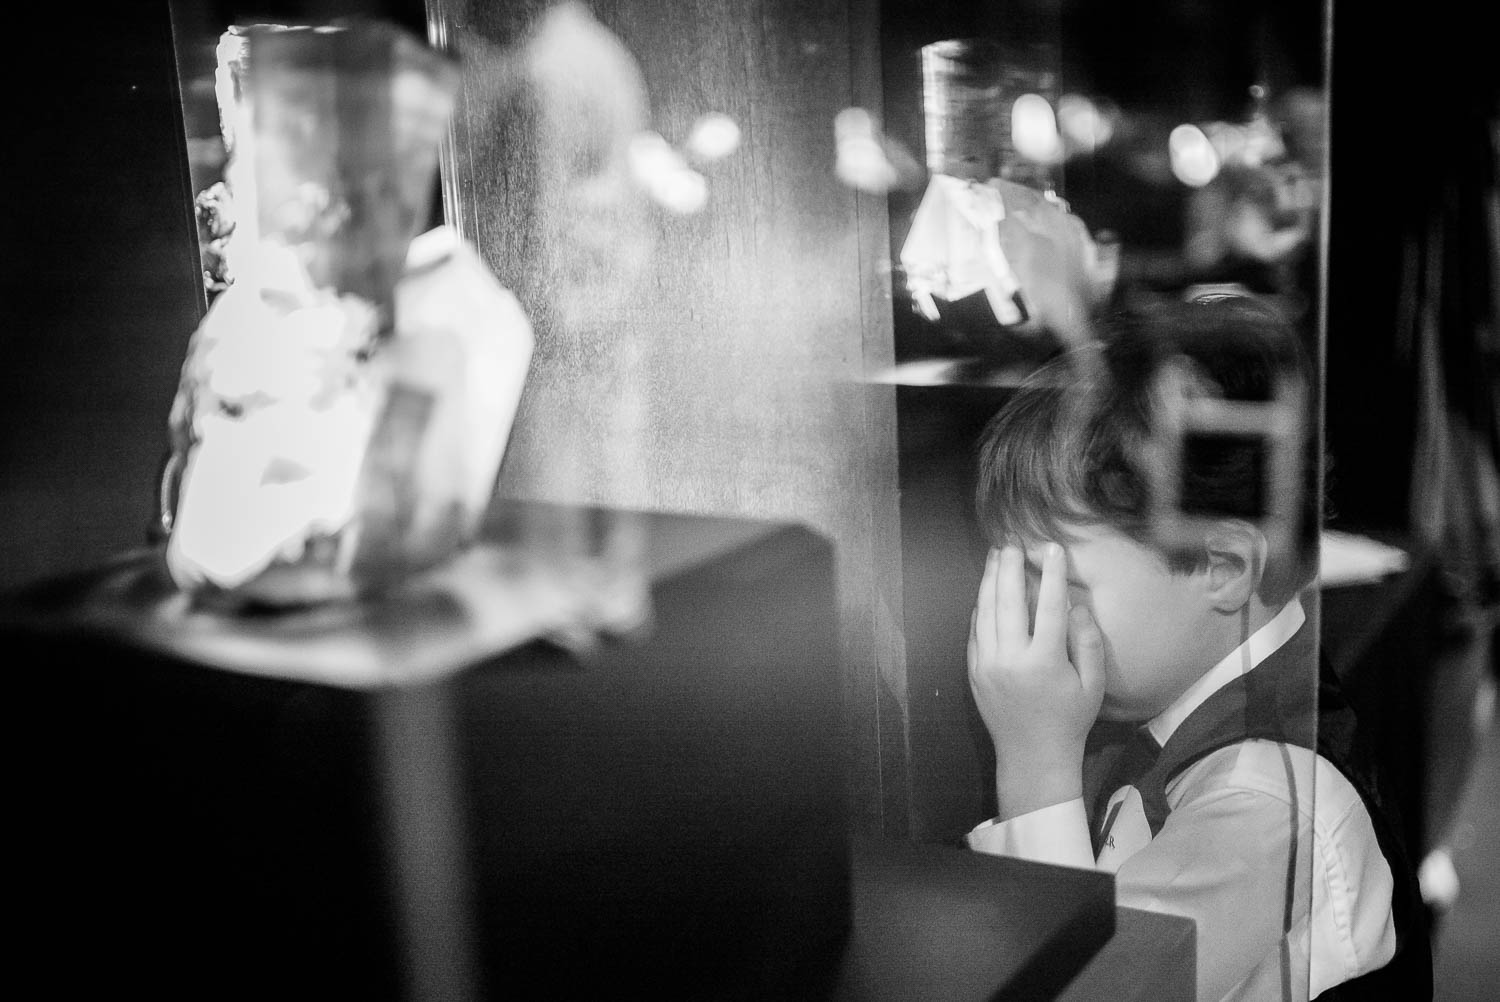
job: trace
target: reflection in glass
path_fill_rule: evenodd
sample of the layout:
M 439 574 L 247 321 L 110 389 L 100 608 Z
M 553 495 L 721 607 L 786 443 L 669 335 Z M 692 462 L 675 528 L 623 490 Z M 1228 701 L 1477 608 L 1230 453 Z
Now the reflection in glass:
M 214 200 L 217 238 L 209 244 L 225 268 L 208 276 L 215 298 L 190 342 L 169 421 L 173 450 L 162 485 L 161 514 L 167 568 L 180 588 L 211 598 L 279 607 L 364 596 L 447 560 L 474 539 L 490 497 L 531 351 L 531 328 L 515 300 L 449 227 L 427 229 L 438 157 L 459 76 L 449 57 L 385 21 L 349 21 L 334 25 L 234 26 L 222 36 L 217 89 L 228 160 Z
M 1192 916 L 1197 925 L 1200 997 L 1311 997 L 1355 975 L 1383 968 L 1393 958 L 1395 919 L 1409 904 L 1391 890 L 1405 863 L 1374 788 L 1366 786 L 1350 711 L 1331 672 L 1319 677 L 1315 594 L 1319 471 L 1304 402 L 1313 370 L 1294 327 L 1277 307 L 1249 296 L 1215 293 L 1187 301 L 1154 303 L 1110 316 L 1095 345 L 1050 362 L 1019 387 L 984 430 L 979 446 L 976 506 L 990 548 L 970 625 L 967 660 L 972 697 L 995 754 L 995 816 L 969 832 L 968 845 L 978 851 L 1114 872 L 1121 904 Z

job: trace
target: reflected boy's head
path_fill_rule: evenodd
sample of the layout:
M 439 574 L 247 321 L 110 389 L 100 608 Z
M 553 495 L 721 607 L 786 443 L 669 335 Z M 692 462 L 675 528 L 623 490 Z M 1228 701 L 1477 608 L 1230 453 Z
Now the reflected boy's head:
M 1139 719 L 1153 715 L 1235 646 L 1247 620 L 1271 615 L 1307 582 L 1313 561 L 1318 494 L 1304 486 L 1318 475 L 1300 446 L 1307 429 L 1296 428 L 1293 465 L 1279 470 L 1271 459 L 1273 435 L 1260 433 L 1258 422 L 1301 410 L 1280 408 L 1286 387 L 1306 387 L 1307 367 L 1293 330 L 1274 309 L 1246 297 L 1161 304 L 1109 318 L 1094 348 L 1052 363 L 1019 390 L 988 425 L 979 445 L 976 511 L 993 544 L 1020 543 L 1032 557 L 1047 540 L 1061 542 L 1069 552 L 1071 600 L 1088 604 L 1106 640 L 1108 680 L 1104 714 Z M 1289 512 L 1276 499 L 1300 498 Z M 1207 423 L 1181 417 L 1208 414 Z

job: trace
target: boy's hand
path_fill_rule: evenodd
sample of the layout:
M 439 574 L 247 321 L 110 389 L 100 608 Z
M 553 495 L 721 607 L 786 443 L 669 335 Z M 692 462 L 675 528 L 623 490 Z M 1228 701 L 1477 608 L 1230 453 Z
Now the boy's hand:
M 1033 627 L 1029 628 L 1023 553 L 1016 546 L 990 550 L 971 623 L 967 660 L 972 694 L 997 751 L 996 786 L 1002 820 L 1079 797 L 1084 741 L 1100 709 L 1104 688 L 1103 638 L 1089 611 L 1081 605 L 1068 608 L 1066 554 L 1055 542 L 1046 547 Z

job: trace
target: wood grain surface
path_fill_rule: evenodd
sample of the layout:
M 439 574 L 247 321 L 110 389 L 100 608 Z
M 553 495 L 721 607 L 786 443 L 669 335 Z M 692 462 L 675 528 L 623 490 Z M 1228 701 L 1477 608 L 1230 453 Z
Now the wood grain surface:
M 567 87 L 544 83 L 535 58 L 558 4 L 435 0 L 430 9 L 438 32 L 468 48 L 469 62 L 444 172 L 448 213 L 527 306 L 537 327 L 538 348 L 499 484 L 503 496 L 693 513 L 794 519 L 834 540 L 839 559 L 843 658 L 859 823 L 868 830 L 904 831 L 907 821 L 904 651 L 902 642 L 894 397 L 890 387 L 867 385 L 864 374 L 892 362 L 886 201 L 845 187 L 834 175 L 833 118 L 845 106 L 879 101 L 875 6 L 862 0 L 641 2 L 614 0 L 589 5 L 592 17 L 634 57 L 647 104 L 642 125 L 679 147 L 704 113 L 724 113 L 738 124 L 743 139 L 735 154 L 700 168 L 708 186 L 708 203 L 695 215 L 673 215 L 625 184 L 612 202 L 600 194 L 622 170 L 620 144 L 638 110 L 619 91 L 635 83 L 603 56 L 593 70 L 621 79 L 608 93 L 581 93 L 598 82 L 585 74 Z

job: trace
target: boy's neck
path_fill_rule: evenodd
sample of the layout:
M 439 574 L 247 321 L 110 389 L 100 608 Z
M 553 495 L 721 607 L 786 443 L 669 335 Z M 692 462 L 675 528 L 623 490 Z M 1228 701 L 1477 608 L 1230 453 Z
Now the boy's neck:
M 1287 603 L 1269 605 L 1257 596 L 1252 596 L 1249 602 L 1237 612 L 1222 614 L 1217 624 L 1218 628 L 1214 633 L 1217 639 L 1206 658 L 1203 675 L 1207 673 L 1247 642 L 1269 623 L 1286 607 Z
M 1225 651 L 1225 656 L 1246 641 L 1272 620 L 1285 607 L 1286 603 L 1279 603 L 1273 606 L 1267 604 L 1258 597 L 1253 595 L 1242 611 L 1230 617 L 1235 621 L 1233 644 Z

